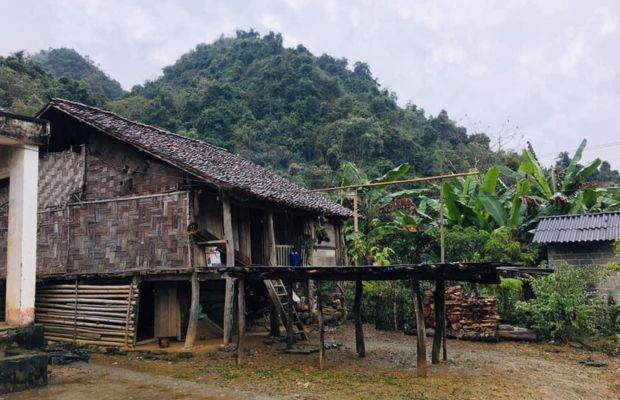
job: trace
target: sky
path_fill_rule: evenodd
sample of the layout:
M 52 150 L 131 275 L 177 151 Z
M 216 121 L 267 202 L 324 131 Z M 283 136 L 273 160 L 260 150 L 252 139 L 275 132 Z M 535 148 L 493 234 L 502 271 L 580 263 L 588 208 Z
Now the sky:
M 620 112 L 620 2 L 555 0 L 533 1 L 385 0 L 381 1 L 313 0 L 212 1 L 208 0 L 163 1 L 145 0 L 1 0 L 4 17 L 0 29 L 0 54 L 5 55 L 18 50 L 33 52 L 51 47 L 66 46 L 88 56 L 127 89 L 159 76 L 163 68 L 200 43 L 210 43 L 221 35 L 233 35 L 236 29 L 254 29 L 262 33 L 273 31 L 282 33 L 285 45 L 291 47 L 302 44 L 316 55 L 325 53 L 335 57 L 366 62 L 381 85 L 396 93 L 402 105 L 412 102 L 432 116 L 445 109 L 452 118 L 472 132 L 485 132 L 492 138 L 495 147 L 520 149 L 530 140 L 542 164 L 549 165 L 561 150 L 573 153 L 584 137 L 590 142 L 583 159 L 591 160 L 597 157 L 610 161 L 614 168 L 620 168 L 620 131 L 617 116 Z

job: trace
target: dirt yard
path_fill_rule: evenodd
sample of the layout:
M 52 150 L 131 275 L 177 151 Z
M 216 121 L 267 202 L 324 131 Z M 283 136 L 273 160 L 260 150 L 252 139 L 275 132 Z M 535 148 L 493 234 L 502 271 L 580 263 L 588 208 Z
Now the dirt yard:
M 175 349 L 168 353 L 131 353 L 127 355 L 112 355 L 94 354 L 90 364 L 53 368 L 49 388 L 6 396 L 6 400 L 36 399 L 103 398 L 149 399 L 164 396 L 169 399 L 234 399 L 257 398 L 326 399 L 605 399 L 620 399 L 620 359 L 567 346 L 546 344 L 504 343 L 497 344 L 448 341 L 449 361 L 429 368 L 429 379 L 415 378 L 415 338 L 398 333 L 376 331 L 370 326 L 365 326 L 367 355 L 364 359 L 357 358 L 354 349 L 354 332 L 349 325 L 328 330 L 326 339 L 335 346 L 327 352 L 328 368 L 322 371 L 318 369 L 318 354 L 284 354 L 282 343 L 264 344 L 266 337 L 259 335 L 249 336 L 247 365 L 236 367 L 232 352 L 219 351 L 216 343 L 201 345 L 191 358 Z M 306 349 L 316 344 L 316 335 L 313 335 Z

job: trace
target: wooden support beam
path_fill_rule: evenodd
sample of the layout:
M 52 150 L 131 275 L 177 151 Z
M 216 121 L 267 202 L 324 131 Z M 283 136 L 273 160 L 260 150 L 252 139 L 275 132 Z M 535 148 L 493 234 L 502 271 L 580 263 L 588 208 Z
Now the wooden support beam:
M 237 364 L 240 365 L 243 363 L 245 355 L 245 341 L 246 321 L 245 317 L 246 311 L 245 286 L 245 282 L 242 278 L 237 281 L 238 302 L 237 300 L 238 310 L 237 311 L 238 325 L 237 357 Z
M 287 335 L 287 340 L 286 349 L 292 349 L 294 341 L 293 322 L 293 282 L 288 280 L 287 285 L 287 301 L 288 305 L 287 310 L 287 319 L 286 323 Z
M 224 240 L 226 240 L 226 267 L 234 267 L 235 263 L 235 256 L 234 252 L 235 248 L 234 241 L 234 237 L 232 221 L 231 201 L 227 194 L 222 194 L 223 216 L 223 222 Z M 234 289 L 235 287 L 233 278 L 227 277 L 226 282 L 223 329 L 224 329 L 223 341 L 225 345 L 231 343 L 232 339 L 234 304 Z
M 277 266 L 277 255 L 275 235 L 273 216 L 273 210 L 267 210 L 265 214 L 266 243 L 267 245 L 267 266 Z
M 426 357 L 426 342 L 425 344 L 426 333 L 423 306 L 423 302 L 420 284 L 420 280 L 415 278 L 412 281 L 412 292 L 413 302 L 416 320 L 417 334 L 417 369 L 416 367 L 417 377 L 426 377 L 427 375 L 428 369 Z
M 280 314 L 278 309 L 279 308 L 272 304 L 270 310 L 270 335 L 273 337 L 280 337 L 280 320 L 281 322 Z
M 444 332 L 446 324 L 445 323 L 445 281 L 441 280 L 437 280 L 434 295 L 435 317 L 435 330 L 432 349 L 432 363 L 435 364 L 439 363 L 441 346 L 445 336 Z
M 265 265 L 272 267 L 275 267 L 277 263 L 277 255 L 273 217 L 273 211 L 269 209 L 264 212 L 263 236 Z M 270 335 L 274 337 L 280 337 L 280 325 L 282 317 L 279 309 L 276 305 L 272 305 L 270 315 Z
M 356 281 L 354 305 L 355 321 L 356 352 L 357 351 L 358 357 L 365 357 L 365 346 L 363 330 L 362 317 L 363 286 L 363 282 L 360 280 Z
M 198 325 L 199 302 L 200 298 L 200 285 L 198 277 L 198 273 L 194 271 L 191 278 L 191 298 L 189 319 L 186 337 L 184 347 L 186 348 L 190 348 L 194 346 L 197 335 Z
M 323 312 L 322 290 L 322 284 L 321 280 L 316 282 L 317 294 L 318 322 L 319 328 L 319 343 L 320 347 L 319 352 L 319 363 L 320 369 L 324 369 L 326 366 L 325 343 L 325 332 Z

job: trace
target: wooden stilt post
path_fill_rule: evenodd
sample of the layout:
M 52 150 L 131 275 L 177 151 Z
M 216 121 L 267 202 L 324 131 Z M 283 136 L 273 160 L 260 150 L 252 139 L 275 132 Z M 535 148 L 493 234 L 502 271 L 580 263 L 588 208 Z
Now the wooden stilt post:
M 270 335 L 273 337 L 280 337 L 280 315 L 278 310 L 276 306 L 272 305 L 270 309 Z
M 191 277 L 191 299 L 190 308 L 189 319 L 186 337 L 184 347 L 186 348 L 190 348 L 194 346 L 197 335 L 198 325 L 199 302 L 200 300 L 200 285 L 198 277 L 198 273 L 194 271 Z
M 432 363 L 435 364 L 439 363 L 440 353 L 442 342 L 444 342 L 445 316 L 445 280 L 437 280 L 434 294 L 435 316 L 435 330 L 432 349 Z
M 238 302 L 237 300 L 238 310 L 237 311 L 238 325 L 237 357 L 237 364 L 240 365 L 243 363 L 245 355 L 245 350 L 244 346 L 245 342 L 246 318 L 245 283 L 244 279 L 239 279 L 237 282 Z
M 293 288 L 292 281 L 288 281 L 287 284 L 287 315 L 286 322 L 287 336 L 287 340 L 286 349 L 292 349 L 294 340 L 293 323 Z
M 445 281 L 441 281 L 441 307 L 438 308 L 437 296 L 435 299 L 436 310 L 441 313 L 442 317 L 441 319 L 443 324 L 441 328 L 442 332 L 443 354 L 443 360 L 447 361 L 447 330 L 445 316 L 446 316 L 445 299 Z M 440 227 L 441 263 L 445 264 L 445 232 L 444 209 L 445 197 L 444 199 L 443 180 L 440 180 Z M 440 320 L 436 320 L 438 324 Z
M 425 342 L 426 336 L 425 324 L 423 308 L 423 303 L 419 278 L 414 278 L 412 281 L 412 285 L 413 303 L 416 317 L 417 337 L 417 367 L 416 369 L 418 377 L 426 377 L 428 368 L 427 366 L 426 353 L 426 346 Z
M 319 340 L 320 344 L 319 355 L 319 363 L 320 369 L 324 369 L 326 366 L 325 343 L 325 339 L 324 337 L 325 333 L 323 311 L 323 305 L 321 289 L 322 289 L 322 281 L 316 281 L 317 295 L 318 320 L 319 330 Z
M 277 265 L 277 258 L 273 214 L 272 210 L 266 210 L 264 217 L 263 233 L 264 249 L 264 260 L 267 265 L 273 267 Z M 280 337 L 280 326 L 282 315 L 281 317 L 279 308 L 274 303 L 270 310 L 270 334 L 274 337 Z
M 360 280 L 356 281 L 354 306 L 355 320 L 356 352 L 357 350 L 358 357 L 365 357 L 365 346 L 363 330 L 362 317 L 363 286 L 363 282 Z
M 226 242 L 226 267 L 234 267 L 235 263 L 234 247 L 234 237 L 232 223 L 232 215 L 230 198 L 225 194 L 222 195 L 223 213 L 223 220 L 224 238 Z M 234 304 L 234 289 L 235 287 L 233 278 L 227 277 L 226 280 L 225 303 L 224 301 L 223 341 L 225 345 L 231 343 L 232 339 Z

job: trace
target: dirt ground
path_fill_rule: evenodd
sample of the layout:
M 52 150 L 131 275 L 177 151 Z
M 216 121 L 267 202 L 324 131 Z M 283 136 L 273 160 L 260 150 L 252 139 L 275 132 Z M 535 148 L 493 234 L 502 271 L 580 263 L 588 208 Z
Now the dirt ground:
M 400 333 L 375 331 L 371 326 L 365 326 L 367 358 L 356 358 L 352 326 L 330 328 L 326 335 L 327 342 L 335 345 L 327 353 L 328 369 L 318 370 L 318 354 L 285 354 L 283 343 L 266 344 L 264 335 L 252 335 L 247 338 L 248 356 L 246 365 L 236 367 L 233 352 L 219 351 L 216 341 L 201 345 L 190 359 L 177 347 L 168 354 L 132 353 L 125 355 L 94 354 L 89 364 L 52 368 L 49 388 L 5 396 L 5 400 L 38 399 L 124 398 L 136 400 L 165 397 L 169 399 L 213 399 L 276 398 L 303 399 L 532 399 L 620 399 L 620 359 L 563 345 L 515 343 L 478 343 L 449 340 L 448 345 L 449 361 L 430 366 L 428 379 L 415 378 L 415 338 Z M 316 335 L 312 335 L 310 342 L 302 344 L 306 350 L 316 345 Z M 599 366 L 585 365 L 584 361 L 595 361 Z

